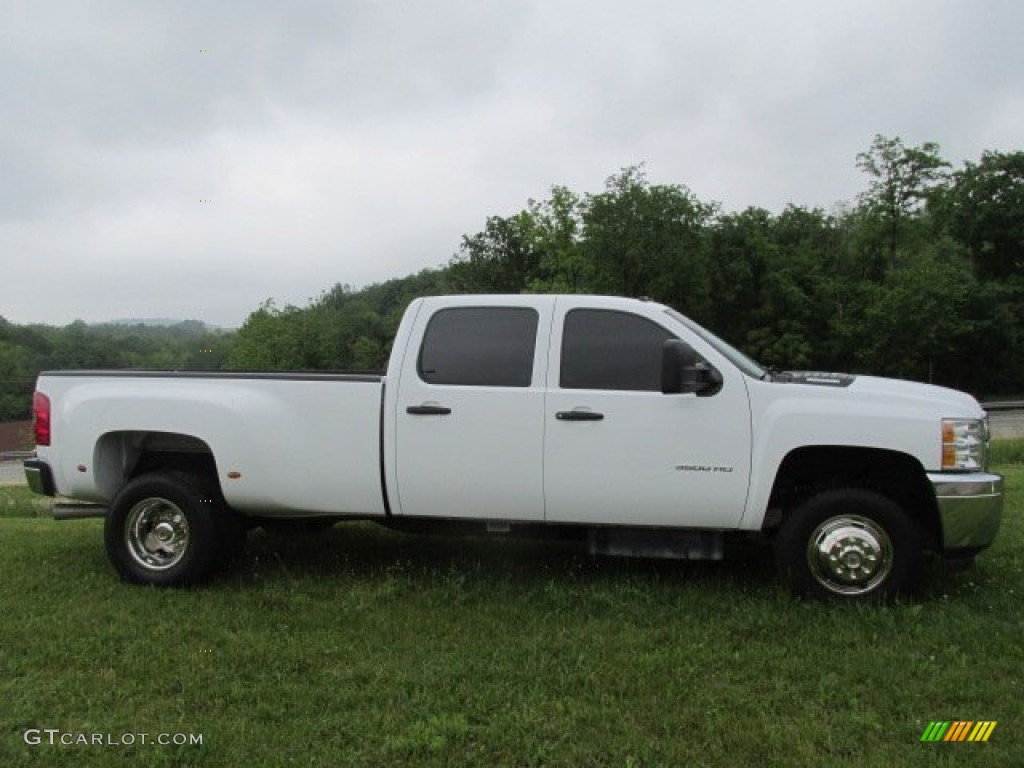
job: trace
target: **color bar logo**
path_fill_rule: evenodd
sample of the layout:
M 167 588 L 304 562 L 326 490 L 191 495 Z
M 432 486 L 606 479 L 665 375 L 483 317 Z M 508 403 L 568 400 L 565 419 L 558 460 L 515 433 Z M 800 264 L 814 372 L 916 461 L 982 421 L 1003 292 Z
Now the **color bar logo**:
M 931 721 L 921 737 L 921 742 L 961 742 L 965 741 L 974 742 L 983 742 L 988 740 L 997 724 L 997 721 Z

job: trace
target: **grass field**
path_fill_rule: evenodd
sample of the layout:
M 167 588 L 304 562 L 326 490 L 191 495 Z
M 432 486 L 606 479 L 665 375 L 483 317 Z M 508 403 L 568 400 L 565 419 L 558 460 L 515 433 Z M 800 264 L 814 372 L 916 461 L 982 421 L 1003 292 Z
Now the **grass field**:
M 340 525 L 320 536 L 251 535 L 247 552 L 226 575 L 205 589 L 169 591 L 121 585 L 104 559 L 101 521 L 58 522 L 23 488 L 0 488 L 0 766 L 392 766 L 396 765 L 563 766 L 1024 766 L 1024 466 L 1005 463 L 1009 499 L 999 540 L 969 571 L 949 575 L 933 565 L 926 593 L 915 603 L 889 607 L 830 606 L 793 601 L 775 580 L 769 549 L 759 542 L 737 542 L 721 564 L 593 560 L 566 544 L 402 536 L 370 525 Z M 987 743 L 921 743 L 921 735 L 931 720 L 993 720 L 999 722 Z M 160 734 L 201 736 L 202 744 L 156 745 Z M 113 745 L 60 744 L 96 735 Z M 1018 463 L 1024 451 L 1008 446 L 998 456 Z

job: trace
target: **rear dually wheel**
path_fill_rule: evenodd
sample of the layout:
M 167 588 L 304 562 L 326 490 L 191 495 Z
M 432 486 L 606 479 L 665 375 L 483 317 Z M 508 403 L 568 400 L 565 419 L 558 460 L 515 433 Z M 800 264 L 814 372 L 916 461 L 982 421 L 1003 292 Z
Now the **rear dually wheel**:
M 216 494 L 198 478 L 182 472 L 160 472 L 143 475 L 129 482 L 115 498 L 106 520 L 104 535 L 108 559 L 125 582 L 162 586 L 182 586 L 201 583 L 211 575 L 225 549 L 225 532 L 217 517 L 217 513 L 226 514 Z

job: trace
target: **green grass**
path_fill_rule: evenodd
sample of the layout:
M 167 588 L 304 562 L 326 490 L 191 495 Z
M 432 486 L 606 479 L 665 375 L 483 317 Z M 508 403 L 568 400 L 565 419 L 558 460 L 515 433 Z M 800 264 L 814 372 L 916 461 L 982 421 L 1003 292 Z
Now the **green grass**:
M 1007 440 L 993 441 L 991 449 L 991 460 L 997 464 L 1002 465 L 1019 465 L 1024 464 L 1024 439 L 1018 439 L 1014 440 Z
M 1024 761 L 1024 620 L 1024 466 L 1003 466 L 1010 492 L 998 542 L 968 571 L 948 575 L 935 567 L 920 601 L 893 607 L 830 606 L 793 601 L 778 583 L 764 543 L 737 542 L 721 564 L 593 560 L 566 544 L 402 536 L 370 525 L 340 525 L 318 536 L 251 535 L 247 553 L 222 578 L 200 591 L 128 587 L 117 582 L 103 552 L 101 520 L 58 522 L 38 518 L 39 507 L 24 489 L 0 488 L 0 595 L 0 766 L 223 766 L 496 765 L 521 766 L 886 766 L 1021 765 Z M 87 734 L 202 733 L 201 747 L 26 745 L 22 736 L 29 727 Z M 919 738 L 930 720 L 998 720 L 989 743 L 922 744 Z
M 26 486 L 0 486 L 0 519 L 7 518 L 21 518 L 30 517 L 51 519 L 52 500 L 33 494 Z

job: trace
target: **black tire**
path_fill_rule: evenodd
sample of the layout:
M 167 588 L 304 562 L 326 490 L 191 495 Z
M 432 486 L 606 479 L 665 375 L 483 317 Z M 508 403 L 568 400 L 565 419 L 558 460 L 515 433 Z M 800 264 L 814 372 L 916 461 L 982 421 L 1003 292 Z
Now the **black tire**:
M 224 555 L 227 538 L 222 524 L 218 524 L 218 511 L 223 511 L 218 495 L 196 477 L 182 472 L 147 473 L 129 482 L 116 497 L 106 518 L 104 537 L 109 560 L 121 578 L 129 583 L 159 586 L 187 586 L 201 583 L 208 579 Z
M 919 532 L 902 508 L 889 498 L 868 490 L 853 488 L 843 488 L 823 492 L 810 498 L 797 507 L 783 522 L 775 541 L 776 561 L 782 578 L 797 596 L 827 600 L 873 602 L 887 602 L 912 592 L 917 585 L 922 566 L 922 550 Z

